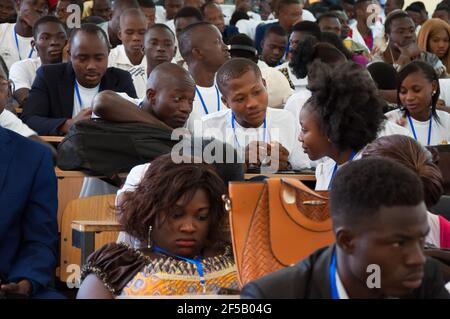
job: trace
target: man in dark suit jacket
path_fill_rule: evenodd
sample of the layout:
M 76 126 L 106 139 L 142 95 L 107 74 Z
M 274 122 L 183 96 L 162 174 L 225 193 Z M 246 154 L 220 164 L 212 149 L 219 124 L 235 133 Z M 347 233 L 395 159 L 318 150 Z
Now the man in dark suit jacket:
M 0 127 L 0 275 L 6 282 L 2 282 L 0 288 L 0 295 L 7 293 L 26 295 L 34 297 L 57 297 L 57 294 L 49 293 L 48 287 L 51 282 L 56 267 L 58 235 L 57 220 L 57 182 L 54 170 L 51 151 L 47 147 L 4 128 Z
M 351 162 L 339 169 L 333 180 L 330 195 L 330 207 L 336 241 L 336 245 L 320 249 L 295 266 L 285 268 L 248 284 L 240 291 L 243 298 L 302 298 L 327 299 L 372 298 L 450 298 L 450 294 L 445 288 L 440 268 L 435 260 L 426 258 L 424 254 L 424 240 L 429 231 L 428 218 L 420 179 L 406 167 L 387 159 L 365 159 Z
M 93 96 L 83 96 L 83 89 L 100 91 L 109 90 L 127 93 L 130 97 L 137 98 L 132 79 L 128 72 L 114 68 L 107 68 L 109 49 L 107 37 L 103 30 L 94 24 L 84 24 L 72 34 L 69 49 L 71 62 L 59 64 L 42 66 L 37 72 L 29 97 L 24 106 L 23 115 L 23 121 L 40 135 L 59 135 L 67 133 L 72 124 L 80 120 L 89 119 L 92 113 L 91 103 Z M 78 112 L 74 112 L 75 103 L 82 109 Z

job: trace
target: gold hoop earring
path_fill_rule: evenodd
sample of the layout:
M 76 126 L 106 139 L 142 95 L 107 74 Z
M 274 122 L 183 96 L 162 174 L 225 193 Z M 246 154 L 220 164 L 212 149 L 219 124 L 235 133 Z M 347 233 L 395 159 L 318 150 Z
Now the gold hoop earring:
M 150 249 L 152 248 L 151 238 L 152 226 L 149 226 L 148 231 L 148 239 L 147 248 Z

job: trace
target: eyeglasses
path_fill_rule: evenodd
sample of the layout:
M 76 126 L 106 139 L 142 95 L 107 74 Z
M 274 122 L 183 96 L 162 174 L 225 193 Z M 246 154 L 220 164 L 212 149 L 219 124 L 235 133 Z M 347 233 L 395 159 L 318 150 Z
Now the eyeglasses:
M 15 88 L 14 82 L 12 80 L 8 80 L 0 78 L 0 90 L 2 90 L 2 91 L 7 89 L 11 91 L 9 92 L 14 92 Z

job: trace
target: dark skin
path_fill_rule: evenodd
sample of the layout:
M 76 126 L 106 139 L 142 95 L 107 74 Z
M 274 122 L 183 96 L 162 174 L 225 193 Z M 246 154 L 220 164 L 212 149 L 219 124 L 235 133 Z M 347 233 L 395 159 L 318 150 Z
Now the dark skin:
M 120 17 L 124 11 L 134 7 L 131 7 L 126 3 L 117 2 L 114 6 L 113 8 L 112 15 L 107 28 L 110 43 L 112 47 L 116 47 L 118 45 L 122 44 L 120 39 L 119 38 L 118 34 L 120 30 Z
M 176 255 L 188 258 L 193 258 L 200 255 L 205 248 L 209 232 L 211 215 L 210 208 L 211 207 L 210 200 L 206 191 L 202 189 L 197 189 L 194 194 L 191 200 L 186 204 L 183 197 L 179 198 L 170 212 L 161 212 L 153 226 L 152 233 L 153 246 L 159 247 Z M 78 299 L 93 299 L 97 298 L 106 299 L 112 299 L 112 295 L 105 287 L 102 281 L 95 274 L 91 274 L 86 277 L 81 286 L 77 296 Z M 143 253 L 153 259 L 165 256 L 147 249 L 142 249 Z M 214 256 L 215 252 L 210 249 L 206 249 L 202 256 Z
M 166 63 L 157 67 L 152 73 L 149 79 L 147 94 L 143 102 L 142 108 L 138 108 L 135 104 L 124 99 L 112 91 L 101 91 L 95 98 L 93 102 L 94 112 L 102 118 L 109 121 L 116 122 L 134 122 L 145 123 L 159 126 L 168 129 L 178 128 L 184 126 L 192 110 L 192 105 L 195 94 L 195 84 L 187 72 L 182 68 L 170 63 Z
M 405 78 L 401 84 L 399 92 L 399 97 L 402 105 L 406 107 L 411 117 L 419 121 L 428 121 L 431 111 L 431 103 L 433 94 L 437 89 L 438 83 L 435 81 L 429 81 L 420 71 L 415 73 L 412 73 Z
M 201 6 L 206 2 L 203 0 L 185 0 L 184 3 L 184 7 L 192 7 L 196 8 L 200 10 Z
M 341 37 L 342 31 L 342 27 L 340 22 L 338 18 L 327 17 L 320 20 L 319 26 L 322 32 L 329 32 L 334 33 L 340 37 Z
M 372 1 L 368 1 L 355 6 L 356 17 L 357 21 L 357 28 L 360 33 L 363 37 L 370 35 L 372 32 L 368 25 L 368 18 L 373 14 L 373 10 L 375 5 L 379 5 L 378 1 L 374 0 Z
M 90 34 L 82 31 L 77 33 L 70 43 L 69 53 L 73 68 L 75 73 L 76 79 L 81 86 L 88 88 L 94 88 L 99 84 L 107 69 L 109 50 L 105 39 L 99 34 Z M 90 118 L 92 113 L 92 108 L 88 107 L 89 108 L 84 108 L 74 117 L 72 119 L 68 119 L 59 129 L 62 134 L 66 134 L 71 126 L 75 123 L 82 120 L 86 120 Z
M 175 40 L 172 33 L 168 30 L 164 28 L 155 28 L 148 30 L 145 36 L 145 54 L 147 61 L 147 78 L 154 68 L 160 64 L 166 62 L 171 62 L 175 55 L 176 51 Z
M 240 10 L 245 12 L 250 11 L 251 11 L 251 1 L 249 0 L 236 0 L 235 3 L 236 10 Z
M 385 4 L 384 11 L 385 11 L 385 15 L 388 16 L 389 13 L 393 11 L 399 9 L 403 9 L 397 5 L 397 1 L 393 0 L 387 0 Z
M 67 22 L 67 20 L 70 14 L 72 14 L 71 12 L 67 10 L 68 6 L 71 4 L 70 1 L 67 1 L 62 0 L 58 1 L 55 12 L 55 15 L 62 23 L 66 24 Z
M 141 6 L 140 8 L 143 12 L 147 19 L 147 28 L 149 28 L 153 25 L 155 24 L 156 14 L 156 10 L 155 8 L 143 7 Z
M 293 53 L 299 44 L 304 41 L 305 37 L 306 37 L 311 34 L 305 32 L 299 31 L 295 31 L 291 33 L 289 41 L 290 45 L 289 51 L 288 54 L 288 60 L 291 61 Z
M 140 65 L 144 56 L 143 48 L 144 46 L 144 39 L 147 27 L 147 22 L 146 18 L 143 14 L 133 13 L 126 13 L 121 16 L 120 25 L 119 38 L 122 42 L 125 49 L 125 52 L 130 61 L 133 65 Z
M 15 29 L 18 35 L 25 37 L 32 37 L 33 34 L 32 31 L 34 24 L 40 17 L 45 16 L 48 12 L 48 6 L 46 0 L 36 0 L 36 3 L 32 0 L 18 0 L 16 3 L 16 10 L 18 13 Z
M 440 19 L 449 24 L 450 24 L 450 13 L 445 10 L 436 10 L 433 14 L 432 18 L 435 18 Z
M 350 20 L 355 18 L 355 10 L 354 5 L 351 4 L 347 2 L 343 1 L 342 2 L 342 7 L 344 8 L 345 12 L 348 17 L 349 21 Z
M 318 115 L 311 104 L 305 104 L 300 113 L 300 119 L 301 131 L 299 136 L 299 140 L 302 144 L 303 149 L 310 159 L 314 161 L 327 156 L 331 158 L 339 165 L 341 165 L 349 160 L 353 151 L 352 149 L 348 148 L 344 150 L 338 149 L 331 141 L 329 137 L 323 129 L 323 125 Z
M 420 13 L 415 11 L 407 10 L 408 15 L 412 18 L 416 26 L 416 27 L 423 24 L 428 18 L 426 12 L 422 11 Z
M 235 79 L 229 79 L 226 85 L 222 90 L 222 100 L 225 105 L 233 111 L 236 120 L 243 128 L 257 128 L 263 125 L 266 114 L 268 100 L 268 96 L 264 79 L 258 77 L 253 71 L 249 71 Z M 279 170 L 286 170 L 289 166 L 288 159 L 289 153 L 284 146 L 277 142 L 254 141 L 248 144 L 245 149 L 245 155 L 247 164 L 261 166 L 261 156 L 267 155 L 272 156 L 272 149 L 278 149 Z M 252 159 L 257 159 L 255 163 Z
M 425 261 L 424 248 L 425 238 L 429 231 L 426 208 L 425 204 L 422 202 L 415 206 L 403 206 L 381 207 L 375 216 L 368 222 L 360 221 L 357 226 L 343 220 L 333 220 L 337 246 L 337 270 L 344 286 L 350 298 L 371 298 L 407 297 L 412 291 L 421 285 L 424 274 L 424 267 Z M 381 268 L 381 288 L 369 289 L 366 282 L 369 275 L 366 271 L 367 265 L 376 264 Z
M 213 3 L 205 7 L 203 15 L 204 15 L 204 20 L 213 24 L 218 28 L 221 33 L 223 33 L 225 29 L 225 25 L 224 16 L 221 9 L 220 8 L 217 4 Z
M 180 17 L 175 20 L 176 35 L 177 37 L 183 29 L 190 25 L 194 23 L 200 22 L 197 17 Z
M 396 19 L 392 22 L 390 30 L 388 34 L 389 42 L 388 49 L 383 54 L 384 60 L 388 63 L 392 64 L 395 63 L 403 66 L 420 57 L 421 51 L 417 45 L 416 39 L 414 22 L 408 17 Z
M 337 15 L 341 25 L 341 33 L 340 37 L 343 39 L 347 38 L 350 28 L 348 24 L 348 18 L 344 11 L 330 11 L 333 13 Z
M 92 11 L 92 16 L 97 16 L 102 18 L 106 21 L 110 20 L 112 16 L 112 12 L 111 1 L 109 0 L 94 0 Z
M 41 60 L 42 65 L 61 63 L 62 59 L 63 49 L 67 42 L 67 36 L 64 27 L 60 24 L 52 22 L 48 22 L 39 26 L 36 39 L 32 41 L 32 45 L 38 53 Z M 14 97 L 20 105 L 23 105 L 29 94 L 29 89 L 25 88 L 22 88 L 14 92 Z
M 222 64 L 226 62 L 230 57 L 227 46 L 223 42 L 221 33 L 215 26 L 205 25 L 197 28 L 196 32 L 192 33 L 191 44 L 192 46 L 192 50 L 188 59 L 186 59 L 190 73 L 194 79 L 197 85 L 205 87 L 211 87 L 214 83 L 215 74 Z
M 284 54 L 287 46 L 288 42 L 287 36 L 281 36 L 277 34 L 273 33 L 268 33 L 265 37 L 261 43 L 262 48 L 262 52 L 261 56 L 262 60 L 268 64 L 269 66 L 274 67 L 278 65 Z
M 11 17 L 15 15 L 16 11 L 15 10 L 14 1 L 12 0 L 7 0 L 0 2 L 0 21 L 4 21 Z
M 183 7 L 184 3 L 184 1 L 182 0 L 166 0 L 164 5 L 166 12 L 166 19 L 169 20 L 174 19 L 175 16 L 178 11 Z
M 299 4 L 290 4 L 288 5 L 283 5 L 278 7 L 278 11 L 277 18 L 279 19 L 279 23 L 287 33 L 290 33 L 292 29 L 292 26 L 301 21 L 302 19 L 302 6 Z

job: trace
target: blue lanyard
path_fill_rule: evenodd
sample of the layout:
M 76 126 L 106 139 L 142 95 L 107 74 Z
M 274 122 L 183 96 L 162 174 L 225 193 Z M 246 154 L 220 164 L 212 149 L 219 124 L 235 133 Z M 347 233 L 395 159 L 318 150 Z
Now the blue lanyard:
M 78 84 L 76 80 L 75 79 L 74 89 L 77 97 L 78 103 L 79 101 L 80 109 L 84 108 L 83 107 L 83 106 L 79 90 Z
M 333 169 L 332 175 L 329 182 L 328 190 L 330 190 L 332 181 L 337 171 L 338 164 L 336 163 Z M 352 161 L 355 156 L 356 156 L 356 152 L 354 151 L 353 150 L 350 156 L 349 161 Z
M 340 299 L 337 287 L 336 280 L 336 253 L 334 250 L 332 257 L 330 266 L 329 271 L 329 276 L 331 292 L 331 298 L 334 299 Z
M 231 121 L 234 137 L 234 141 L 235 147 L 236 149 L 236 145 L 239 148 L 241 148 L 240 144 L 237 137 L 235 129 L 235 117 L 234 112 L 232 112 L 232 116 Z M 264 122 L 264 126 L 263 124 L 264 132 L 264 141 L 266 144 L 268 140 L 267 135 L 266 118 L 266 116 L 265 115 Z
M 22 60 L 20 52 L 18 39 L 16 31 L 14 26 L 13 31 L 14 35 L 17 49 L 19 57 L 19 60 Z M 32 47 L 28 56 L 28 58 L 31 58 L 34 51 L 34 48 Z
M 428 137 L 427 142 L 427 146 L 431 145 L 430 144 L 431 139 L 432 121 L 432 114 L 430 114 L 429 122 Z M 418 141 L 414 126 L 414 125 L 409 114 L 407 114 L 407 116 L 412 132 L 414 137 L 416 141 Z
M 203 292 L 206 293 L 206 281 L 204 275 L 203 267 L 201 263 L 201 259 L 198 257 L 195 259 L 191 259 L 176 255 L 169 252 L 159 247 L 155 246 L 154 245 L 153 250 L 153 251 L 167 255 L 173 257 L 183 260 L 187 262 L 195 265 L 200 277 L 200 284 L 201 284 L 203 288 Z
M 203 107 L 205 114 L 209 114 L 208 109 L 202 96 L 197 86 L 196 87 L 196 91 L 199 97 Z M 217 97 L 217 111 L 220 111 L 220 98 L 219 91 L 216 85 L 215 86 Z

